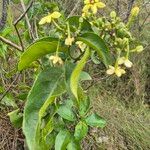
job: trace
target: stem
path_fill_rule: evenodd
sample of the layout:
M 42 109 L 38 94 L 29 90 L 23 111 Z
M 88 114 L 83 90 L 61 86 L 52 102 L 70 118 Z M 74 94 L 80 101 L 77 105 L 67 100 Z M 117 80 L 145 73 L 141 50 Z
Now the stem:
M 60 40 L 59 38 L 57 47 L 56 52 L 56 56 L 58 56 L 59 48 L 60 44 Z
M 67 22 L 67 27 L 68 37 L 70 38 L 71 37 L 70 28 L 69 22 Z
M 63 31 L 63 30 L 53 19 L 52 21 L 54 24 L 58 29 Z
M 127 44 L 128 46 L 127 45 L 127 50 L 126 59 L 130 58 L 129 57 L 129 52 L 130 54 L 129 47 L 129 40 Z
M 1 36 L 0 37 L 0 41 L 1 41 L 8 45 L 13 47 L 19 51 L 23 52 L 22 51 L 22 48 L 11 41 Z
M 119 50 L 118 53 L 117 59 L 115 65 L 115 69 L 118 68 L 118 61 L 120 57 L 121 52 Z

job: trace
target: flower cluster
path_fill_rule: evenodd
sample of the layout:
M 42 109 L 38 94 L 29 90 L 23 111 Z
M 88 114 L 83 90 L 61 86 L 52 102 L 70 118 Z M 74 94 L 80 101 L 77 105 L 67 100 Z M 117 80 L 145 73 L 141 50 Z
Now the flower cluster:
M 62 65 L 63 63 L 62 59 L 57 55 L 53 56 L 50 56 L 49 60 L 52 61 L 52 62 L 55 66 L 57 64 Z
M 97 13 L 99 8 L 104 8 L 105 4 L 101 2 L 99 1 L 101 0 L 84 0 L 84 6 L 82 10 L 82 16 L 86 16 L 80 18 L 82 23 L 84 18 L 85 19 L 90 19 L 90 23 L 94 29 L 94 32 L 102 38 L 110 48 L 111 49 L 111 53 L 116 60 L 111 64 L 106 72 L 106 73 L 110 75 L 115 74 L 119 77 L 126 73 L 125 68 L 130 68 L 134 65 L 133 64 L 130 60 L 130 53 L 136 52 L 139 53 L 143 51 L 143 46 L 139 45 L 135 48 L 133 48 L 132 42 L 134 42 L 134 38 L 129 30 L 135 18 L 139 13 L 139 9 L 138 7 L 134 7 L 131 11 L 130 18 L 129 16 L 129 21 L 126 23 L 122 22 L 120 18 L 119 18 L 114 10 L 110 14 L 110 18 L 106 17 L 100 17 L 96 19 L 94 15 L 91 15 Z M 62 16 L 59 12 L 55 11 L 55 12 L 49 14 L 41 19 L 39 23 L 40 25 L 53 22 L 57 29 L 61 29 L 59 30 L 64 32 L 62 32 L 62 37 L 65 41 L 64 44 L 68 46 L 69 49 L 72 45 L 76 44 L 81 51 L 81 52 L 85 52 L 84 51 L 87 46 L 86 44 L 80 41 L 75 41 L 75 38 L 80 31 L 75 33 L 75 34 L 70 31 L 70 26 L 69 22 L 66 22 L 66 26 L 61 26 L 64 28 L 62 28 L 54 21 Z M 53 63 L 53 65 L 58 64 L 62 65 L 64 63 L 58 55 L 54 56 L 51 56 L 50 59 Z
M 121 77 L 126 71 L 125 72 L 125 67 L 127 68 L 131 68 L 133 64 L 129 59 L 130 55 L 130 53 L 137 52 L 139 53 L 143 51 L 143 46 L 140 45 L 133 49 L 130 47 L 134 47 L 132 46 L 132 42 L 134 42 L 134 38 L 131 34 L 128 27 L 128 23 L 126 24 L 123 22 L 121 20 L 117 15 L 115 11 L 112 11 L 110 14 L 110 18 L 102 17 L 98 18 L 98 19 L 91 22 L 96 28 L 97 34 L 99 34 L 106 42 L 111 48 L 112 54 L 113 54 L 115 58 L 117 58 L 114 64 L 116 65 L 112 66 L 111 64 L 106 72 L 108 75 L 115 74 L 119 77 Z M 137 16 L 137 15 L 139 11 L 138 7 L 136 7 L 132 9 L 132 16 Z
M 85 4 L 82 11 L 83 12 L 83 16 L 87 16 L 85 15 L 88 14 L 90 11 L 94 14 L 96 14 L 98 10 L 98 8 L 104 8 L 105 6 L 106 5 L 98 0 L 84 0 L 84 4 Z

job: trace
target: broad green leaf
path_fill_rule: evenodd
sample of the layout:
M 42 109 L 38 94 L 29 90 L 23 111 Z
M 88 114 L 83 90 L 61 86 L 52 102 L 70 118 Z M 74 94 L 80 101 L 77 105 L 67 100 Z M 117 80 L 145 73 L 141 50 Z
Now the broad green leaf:
M 82 41 L 83 42 L 95 50 L 100 58 L 101 58 L 103 63 L 104 63 L 107 68 L 109 64 L 111 58 L 110 57 L 109 51 L 104 41 L 97 35 L 93 33 L 85 33 L 83 34 L 79 37 L 77 39 L 78 41 Z
M 67 150 L 81 150 L 80 145 L 80 143 L 74 140 L 72 140 L 67 146 Z
M 80 29 L 80 32 L 92 32 L 91 24 L 86 20 L 83 18 L 79 16 L 73 16 L 67 19 L 67 20 L 69 23 L 71 31 L 73 32 L 79 29 Z
M 71 136 L 68 130 L 61 130 L 56 137 L 55 144 L 55 150 L 66 150 L 66 148 L 69 142 L 70 142 Z
M 88 60 L 88 59 L 90 55 L 90 50 L 88 49 L 86 49 L 84 56 L 83 56 L 76 66 L 72 73 L 70 81 L 70 87 L 72 92 L 76 98 L 77 100 L 78 98 L 78 92 L 77 94 L 78 87 L 78 83 L 81 72 L 85 65 L 87 60 Z
M 86 96 L 84 97 L 81 99 L 80 98 L 79 107 L 79 113 L 82 117 L 83 116 L 88 112 L 90 105 L 90 98 Z
M 14 127 L 18 128 L 22 127 L 23 116 L 22 112 L 21 114 L 19 109 L 16 110 L 12 111 L 13 112 L 8 113 L 8 117 L 9 115 L 10 120 Z
M 70 121 L 75 121 L 76 119 L 76 117 L 72 109 L 72 107 L 70 107 L 67 105 L 61 105 L 58 110 L 57 113 L 63 118 Z
M 81 81 L 92 80 L 91 76 L 86 72 L 84 71 L 82 71 L 79 78 L 81 78 L 79 80 Z
M 30 92 L 29 93 L 26 104 L 24 110 L 23 127 L 23 131 L 25 135 L 29 149 L 32 150 L 39 148 L 38 142 L 36 138 L 36 136 L 39 136 L 39 132 L 38 132 L 40 124 L 39 125 L 41 117 L 39 116 L 39 112 L 41 113 L 40 115 L 42 116 L 42 113 L 40 111 L 43 105 L 47 106 L 45 103 L 52 97 L 58 96 L 65 92 L 64 74 L 63 69 L 55 67 L 56 68 L 51 67 L 53 68 L 48 68 L 42 71 L 38 76 Z
M 30 66 L 30 64 L 34 61 L 35 61 L 45 55 L 51 53 L 55 52 L 57 48 L 58 43 L 58 39 L 57 38 L 53 38 L 49 37 L 48 38 L 44 38 L 37 41 L 30 45 L 25 51 L 22 55 L 19 62 L 18 66 L 18 70 L 20 71 Z M 60 51 L 63 51 L 67 49 L 66 47 L 62 47 L 61 45 Z
M 88 125 L 92 127 L 98 127 L 102 128 L 106 126 L 106 121 L 98 115 L 95 113 L 92 114 L 85 119 L 85 120 L 87 124 Z
M 88 132 L 88 128 L 87 124 L 81 121 L 76 125 L 75 130 L 74 136 L 77 141 L 81 141 L 87 134 Z

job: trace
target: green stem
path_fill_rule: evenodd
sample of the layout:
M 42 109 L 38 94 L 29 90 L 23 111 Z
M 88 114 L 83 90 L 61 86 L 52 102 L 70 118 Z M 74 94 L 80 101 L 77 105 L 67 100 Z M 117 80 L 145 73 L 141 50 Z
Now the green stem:
M 117 59 L 115 65 L 115 69 L 118 68 L 118 61 L 120 57 L 121 53 L 119 50 L 118 53 Z
M 58 29 L 63 31 L 63 30 L 53 19 L 52 21 L 54 24 Z
M 129 57 L 130 50 L 128 49 L 130 49 L 129 45 L 129 41 L 128 40 L 127 46 L 127 50 L 126 59 L 130 58 Z
M 58 55 L 60 44 L 60 40 L 59 38 L 57 47 L 56 52 L 57 57 Z
M 67 27 L 68 37 L 70 38 L 71 37 L 70 28 L 69 22 L 67 22 Z

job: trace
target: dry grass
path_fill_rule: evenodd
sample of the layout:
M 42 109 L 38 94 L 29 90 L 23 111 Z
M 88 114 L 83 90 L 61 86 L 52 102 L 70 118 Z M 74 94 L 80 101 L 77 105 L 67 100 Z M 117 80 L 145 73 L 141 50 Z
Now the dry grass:
M 137 105 L 133 103 L 130 105 L 132 106 L 127 108 L 123 102 L 119 102 L 119 101 L 116 96 L 112 96 L 114 95 L 108 91 L 103 89 L 102 91 L 98 84 L 97 86 L 91 89 L 90 91 L 93 104 L 94 111 L 98 112 L 99 114 L 107 120 L 107 125 L 105 129 L 103 130 L 97 130 L 95 134 L 94 133 L 94 138 L 96 142 L 97 147 L 99 147 L 99 149 L 116 150 L 120 149 L 121 150 L 149 150 L 150 148 L 150 122 L 149 118 L 150 118 L 149 108 L 146 108 L 145 105 Z
M 4 111 L 0 111 L 0 150 L 23 150 L 24 144 L 24 138 L 22 134 L 21 129 L 16 129 L 13 127 L 12 126 L 10 122 L 8 117 L 6 116 L 7 112 L 6 110 Z M 9 109 L 8 111 L 10 111 Z

